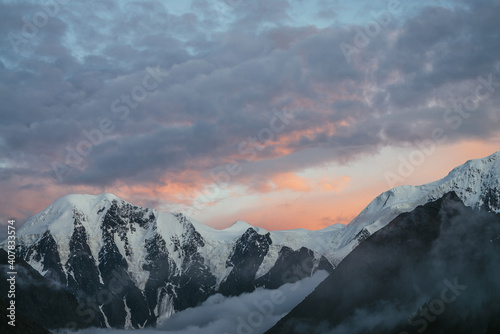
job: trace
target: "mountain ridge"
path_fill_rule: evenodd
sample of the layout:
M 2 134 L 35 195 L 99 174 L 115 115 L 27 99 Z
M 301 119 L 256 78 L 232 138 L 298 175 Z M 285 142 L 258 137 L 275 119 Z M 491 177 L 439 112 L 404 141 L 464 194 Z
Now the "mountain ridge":
M 317 286 L 315 290 L 265 334 L 292 333 L 403 333 L 422 332 L 427 329 L 433 333 L 497 333 L 500 328 L 498 299 L 500 292 L 498 264 L 500 260 L 500 215 L 482 210 L 476 211 L 466 206 L 454 192 L 449 192 L 439 199 L 420 205 L 410 212 L 402 213 L 363 242 L 341 262 L 334 272 Z
M 468 206 L 476 210 L 500 212 L 500 153 L 496 152 L 486 158 L 471 160 L 455 168 L 443 179 L 419 186 L 399 186 L 380 194 L 355 218 L 347 225 L 336 224 L 314 231 L 303 229 L 270 231 L 239 221 L 222 230 L 214 229 L 180 213 L 169 213 L 134 205 L 112 194 L 90 195 L 73 194 L 62 197 L 26 222 L 17 232 L 18 254 L 41 274 L 56 280 L 67 287 L 81 300 L 96 297 L 91 294 L 106 288 L 119 275 L 127 287 L 126 291 L 114 293 L 107 304 L 88 303 L 102 326 L 137 328 L 157 323 L 180 310 L 197 305 L 213 294 L 236 295 L 251 291 L 257 287 L 276 288 L 287 282 L 282 273 L 284 269 L 301 265 L 306 261 L 311 264 L 305 275 L 311 275 L 318 269 L 331 271 L 358 245 L 402 213 L 409 212 L 452 191 Z
M 486 157 L 469 160 L 451 170 L 444 178 L 423 185 L 404 185 L 395 187 L 380 194 L 365 207 L 347 226 L 343 233 L 342 241 L 337 249 L 344 249 L 344 253 L 348 253 L 359 244 L 360 240 L 354 237 L 361 233 L 363 239 L 377 231 L 401 213 L 412 211 L 418 206 L 440 198 L 450 191 L 454 191 L 464 204 L 475 209 L 483 209 L 494 212 L 500 212 L 500 150 Z
M 17 253 L 42 275 L 59 282 L 77 296 L 98 320 L 102 326 L 124 328 L 139 328 L 159 322 L 176 312 L 199 304 L 215 293 L 220 293 L 227 296 L 253 291 L 256 287 L 278 287 L 285 283 L 272 269 L 277 261 L 298 264 L 305 256 L 314 264 L 306 275 L 311 276 L 320 266 L 323 270 L 332 270 L 334 266 L 323 255 L 328 249 L 320 253 L 304 246 L 309 243 L 318 249 L 318 239 L 322 239 L 325 245 L 329 235 L 312 231 L 295 231 L 271 232 L 240 222 L 225 230 L 217 230 L 201 224 L 180 213 L 173 214 L 133 205 L 111 194 L 96 195 L 69 195 L 61 198 L 29 220 L 17 233 Z M 116 293 L 112 291 L 105 303 L 96 294 L 109 290 L 118 276 L 126 288 Z M 283 247 L 291 248 L 293 252 L 281 252 Z

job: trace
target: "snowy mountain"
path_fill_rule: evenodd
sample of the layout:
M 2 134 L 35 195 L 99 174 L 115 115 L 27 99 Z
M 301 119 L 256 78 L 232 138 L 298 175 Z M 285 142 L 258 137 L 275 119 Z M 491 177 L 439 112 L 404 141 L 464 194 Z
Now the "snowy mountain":
M 440 180 L 428 184 L 416 186 L 406 185 L 396 187 L 379 195 L 356 217 L 352 220 L 342 232 L 334 247 L 338 256 L 344 257 L 362 241 L 386 225 L 399 214 L 412 211 L 418 206 L 439 199 L 445 194 L 454 191 L 465 205 L 477 210 L 482 209 L 496 213 L 500 212 L 500 151 L 487 157 L 468 161 L 464 164 L 453 169 L 447 176 Z
M 53 204 L 26 222 L 17 234 L 18 255 L 44 276 L 60 283 L 76 295 L 81 302 L 81 314 L 89 321 L 96 319 L 104 326 L 123 328 L 137 328 L 160 322 L 177 311 L 196 306 L 215 293 L 220 293 L 227 296 L 253 291 L 256 287 L 278 287 L 282 284 L 312 275 L 317 269 L 332 270 L 334 266 L 322 255 L 332 253 L 327 242 L 334 238 L 342 226 L 333 226 L 321 231 L 302 230 L 270 232 L 249 225 L 241 221 L 224 230 L 216 230 L 199 223 L 181 214 L 172 214 L 135 206 L 111 194 L 104 194 L 99 196 L 83 195 L 69 195 L 59 199 Z M 300 267 L 300 275 L 289 275 L 283 279 L 283 272 L 275 268 L 284 264 Z
M 256 287 L 275 288 L 311 275 L 319 269 L 331 271 L 360 243 L 402 213 L 412 211 L 418 206 L 436 200 L 452 190 L 468 207 L 500 213 L 500 152 L 483 159 L 472 160 L 454 169 L 442 180 L 419 186 L 400 186 L 383 193 L 375 199 L 348 225 L 336 224 L 319 231 L 301 229 L 285 231 L 267 231 L 240 221 L 225 230 L 215 230 L 182 214 L 173 214 L 133 205 L 111 194 L 94 195 L 69 195 L 59 199 L 50 206 L 27 221 L 17 233 L 18 255 L 44 276 L 60 283 L 74 293 L 81 305 L 77 313 L 88 322 L 98 321 L 103 326 L 123 328 L 138 328 L 159 323 L 178 311 L 198 305 L 217 292 L 227 296 L 253 291 Z
M 401 214 L 356 247 L 316 289 L 265 334 L 340 333 L 431 333 L 500 333 L 500 282 L 498 278 L 500 274 L 500 215 L 482 210 L 478 212 L 465 205 L 453 191 L 440 198 L 418 207 L 410 212 Z

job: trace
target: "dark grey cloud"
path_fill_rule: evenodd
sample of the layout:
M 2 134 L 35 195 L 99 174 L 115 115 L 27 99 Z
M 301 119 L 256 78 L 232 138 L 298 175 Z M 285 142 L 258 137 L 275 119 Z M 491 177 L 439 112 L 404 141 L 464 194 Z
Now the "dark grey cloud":
M 20 168 L 34 178 L 43 175 L 48 183 L 61 184 L 50 164 L 65 163 L 68 145 L 72 150 L 88 138 L 81 132 L 98 129 L 102 119 L 109 119 L 113 128 L 81 163 L 61 180 L 63 185 L 110 185 L 123 180 L 130 184 L 158 181 L 165 172 L 175 173 L 187 169 L 205 175 L 209 169 L 236 159 L 245 164 L 245 174 L 257 169 L 263 177 L 297 166 L 312 167 L 328 160 L 341 162 L 374 152 L 386 145 L 412 145 L 419 140 L 428 139 L 435 127 L 446 129 L 448 141 L 489 138 L 497 133 L 499 117 L 495 107 L 500 100 L 499 86 L 454 130 L 443 117 L 451 101 L 460 102 L 475 92 L 479 76 L 486 78 L 491 74 L 494 82 L 500 82 L 498 30 L 499 4 L 488 1 L 468 1 L 439 6 L 423 5 L 411 15 L 396 17 L 348 63 L 340 47 L 341 43 L 352 43 L 357 30 L 367 28 L 357 20 L 356 24 L 340 26 L 333 12 L 337 7 L 324 4 L 323 17 L 332 16 L 332 26 L 320 28 L 313 22 L 294 22 L 290 2 L 242 1 L 210 2 L 192 1 L 191 13 L 179 13 L 162 2 L 72 2 L 59 6 L 59 12 L 16 52 L 8 38 L 1 39 L 0 74 L 0 167 L 0 179 L 14 189 Z M 293 111 L 294 119 L 254 158 L 262 162 L 246 162 L 238 151 L 238 145 L 268 126 L 273 110 Z M 0 13 L 0 35 L 7 36 L 11 33 L 22 34 L 23 17 L 30 19 L 40 8 L 38 1 L 2 2 Z M 149 68 L 157 68 L 169 74 L 122 118 L 113 109 L 113 102 L 141 87 Z M 382 10 L 386 4 L 375 4 L 366 9 L 359 3 L 364 20 L 372 20 L 369 10 Z M 325 124 L 344 124 L 333 132 L 324 128 Z M 284 156 L 283 147 L 291 151 L 290 156 Z M 287 168 L 276 161 L 288 161 Z

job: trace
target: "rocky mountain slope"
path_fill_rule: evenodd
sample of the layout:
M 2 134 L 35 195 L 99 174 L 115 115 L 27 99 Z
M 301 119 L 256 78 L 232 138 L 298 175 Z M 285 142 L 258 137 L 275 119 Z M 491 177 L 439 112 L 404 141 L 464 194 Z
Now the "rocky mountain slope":
M 500 296 L 500 214 L 477 212 L 465 206 L 455 193 L 451 192 L 441 198 L 398 216 L 389 224 L 365 240 L 341 262 L 334 272 L 319 285 L 316 290 L 266 333 L 272 334 L 287 333 L 422 333 L 426 330 L 430 333 L 498 333 L 500 329 L 500 306 L 498 302 Z
M 447 176 L 440 180 L 419 186 L 405 185 L 396 187 L 385 192 L 375 198 L 358 216 L 353 219 L 341 233 L 334 248 L 338 256 L 346 255 L 363 240 L 384 226 L 401 213 L 410 212 L 418 206 L 440 198 L 448 192 L 455 192 L 464 204 L 476 210 L 482 209 L 496 213 L 500 212 L 500 151 L 485 158 L 470 160 L 452 170 Z
M 124 328 L 139 328 L 149 325 L 153 325 L 177 311 L 196 306 L 215 293 L 220 293 L 227 296 L 253 291 L 257 286 L 277 288 L 288 281 L 276 267 L 283 264 L 300 266 L 306 258 L 310 265 L 305 271 L 305 276 L 311 276 L 318 268 L 332 271 L 334 265 L 323 255 L 332 252 L 328 247 L 328 240 L 332 239 L 341 226 L 333 226 L 321 231 L 311 231 L 305 230 L 270 232 L 239 222 L 225 230 L 216 230 L 196 222 L 181 214 L 170 214 L 132 205 L 111 194 L 97 195 L 70 195 L 60 199 L 24 224 L 17 234 L 18 255 L 44 276 L 63 286 L 76 295 L 81 304 L 83 319 L 88 322 L 98 321 L 101 326 Z
M 251 291 L 257 287 L 276 288 L 284 284 L 310 275 L 319 269 L 331 271 L 360 243 L 402 213 L 412 211 L 418 206 L 435 200 L 452 191 L 468 206 L 474 209 L 500 213 L 500 152 L 488 157 L 469 161 L 453 170 L 442 180 L 419 186 L 400 186 L 383 193 L 376 198 L 348 225 L 335 224 L 319 231 L 301 229 L 285 231 L 267 231 L 240 221 L 225 230 L 215 230 L 184 215 L 161 212 L 131 204 L 111 194 L 94 195 L 69 195 L 59 199 L 50 206 L 27 221 L 17 233 L 18 255 L 44 276 L 64 286 L 78 298 L 81 308 L 81 315 L 86 323 L 98 322 L 100 326 L 127 328 L 139 328 L 160 322 L 177 311 L 198 305 L 216 292 L 228 296 Z
M 7 299 L 7 292 L 0 297 L 0 303 L 2 306 L 2 321 L 0 324 L 0 333 L 50 333 L 43 328 L 53 329 L 62 328 L 78 329 L 100 325 L 97 321 L 86 322 L 79 314 L 82 311 L 78 302 L 74 295 L 66 290 L 64 287 L 43 276 L 20 258 L 15 258 L 15 287 L 15 295 L 12 299 Z M 8 255 L 6 251 L 0 249 L 0 291 L 5 292 L 9 291 L 10 282 L 6 279 L 13 277 L 7 272 L 11 272 L 8 267 Z M 11 300 L 15 300 L 15 310 L 16 312 L 15 327 L 8 325 L 7 308 Z

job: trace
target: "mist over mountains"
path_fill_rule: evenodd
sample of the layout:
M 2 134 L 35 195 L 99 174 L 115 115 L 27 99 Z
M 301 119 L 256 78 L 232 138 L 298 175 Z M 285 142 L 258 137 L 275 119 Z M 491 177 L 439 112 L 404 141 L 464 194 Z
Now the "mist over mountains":
M 348 255 L 330 276 L 310 295 L 267 333 L 420 333 L 426 331 L 433 333 L 498 333 L 500 326 L 499 314 L 500 286 L 500 215 L 474 211 L 465 205 L 452 191 L 440 199 L 418 207 L 409 213 L 401 214 L 389 224 L 366 240 Z
M 25 224 L 18 234 L 18 254 L 47 278 L 65 287 L 81 301 L 78 312 L 88 324 L 96 321 L 103 327 L 134 329 L 155 325 L 178 311 L 197 306 L 216 293 L 226 296 L 234 296 L 253 291 L 258 287 L 276 288 L 290 281 L 283 281 L 280 271 L 284 263 L 288 266 L 299 266 L 304 261 L 308 262 L 308 267 L 301 267 L 301 278 L 308 277 L 318 270 L 332 271 L 334 266 L 325 256 L 327 249 L 321 251 L 319 239 L 325 245 L 328 237 L 336 232 L 334 227 L 320 233 L 314 231 L 282 232 L 270 232 L 239 222 L 226 230 L 218 231 L 191 220 L 182 214 L 170 214 L 132 205 L 108 193 L 100 196 L 72 195 L 60 199 Z M 304 246 L 315 243 L 313 250 Z

